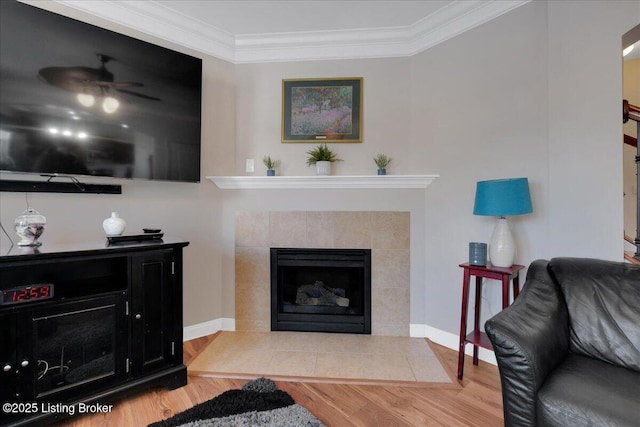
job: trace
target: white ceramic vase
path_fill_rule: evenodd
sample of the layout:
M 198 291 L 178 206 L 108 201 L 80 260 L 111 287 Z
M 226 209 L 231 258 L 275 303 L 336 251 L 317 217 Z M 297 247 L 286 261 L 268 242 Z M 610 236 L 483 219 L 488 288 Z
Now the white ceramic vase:
M 120 235 L 124 232 L 126 225 L 126 221 L 122 218 L 121 218 L 117 212 L 112 212 L 110 217 L 103 221 L 103 228 L 107 236 L 115 236 Z
M 317 175 L 330 175 L 331 173 L 331 162 L 327 161 L 317 161 L 316 164 L 316 171 Z
M 496 267 L 511 267 L 514 263 L 516 252 L 516 245 L 507 220 L 504 216 L 497 220 L 496 225 L 492 234 L 489 246 L 489 255 L 492 265 Z

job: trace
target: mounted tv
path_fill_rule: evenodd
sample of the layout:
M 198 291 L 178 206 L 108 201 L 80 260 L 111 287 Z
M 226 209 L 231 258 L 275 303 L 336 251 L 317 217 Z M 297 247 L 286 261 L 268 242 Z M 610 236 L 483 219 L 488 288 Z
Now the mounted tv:
M 200 174 L 202 60 L 194 57 L 14 1 L 4 1 L 0 2 L 0 171 L 8 172 L 81 176 L 102 176 L 174 181 L 199 182 Z

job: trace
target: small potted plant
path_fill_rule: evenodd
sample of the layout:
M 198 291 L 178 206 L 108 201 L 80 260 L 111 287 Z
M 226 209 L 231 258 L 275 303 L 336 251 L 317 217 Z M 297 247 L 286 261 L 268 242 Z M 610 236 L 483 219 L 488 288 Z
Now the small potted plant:
M 269 156 L 264 156 L 263 159 L 263 163 L 266 167 L 267 169 L 267 176 L 275 176 L 275 169 L 279 166 L 280 162 L 279 160 L 274 160 Z
M 307 160 L 307 166 L 315 165 L 317 175 L 330 175 L 331 169 L 331 163 L 339 161 L 342 161 L 332 150 L 327 147 L 326 143 L 315 147 L 311 150 L 307 152 L 309 156 Z
M 386 175 L 386 168 L 388 164 L 392 161 L 392 159 L 384 154 L 379 154 L 374 157 L 374 161 L 375 163 L 378 167 L 378 172 L 377 170 L 378 175 Z

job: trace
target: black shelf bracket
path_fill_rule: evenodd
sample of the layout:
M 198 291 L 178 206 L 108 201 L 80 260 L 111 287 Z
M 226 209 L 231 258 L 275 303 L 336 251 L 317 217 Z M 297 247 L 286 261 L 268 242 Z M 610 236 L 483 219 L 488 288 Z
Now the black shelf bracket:
M 101 194 L 122 194 L 122 190 L 120 185 L 97 184 L 86 184 L 82 183 L 73 176 L 53 174 L 40 176 L 48 177 L 47 181 L 42 182 L 38 181 L 4 180 L 0 180 L 0 192 L 36 192 L 59 193 L 78 193 Z M 64 178 L 72 180 L 70 182 L 53 182 L 53 178 Z

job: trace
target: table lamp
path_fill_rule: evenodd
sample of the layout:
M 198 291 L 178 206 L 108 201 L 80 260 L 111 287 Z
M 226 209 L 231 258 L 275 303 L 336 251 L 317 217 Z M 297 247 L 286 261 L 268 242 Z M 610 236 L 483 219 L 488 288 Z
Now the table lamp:
M 499 216 L 489 244 L 489 257 L 493 266 L 500 267 L 511 267 L 515 261 L 516 247 L 506 216 L 526 214 L 533 212 L 528 182 L 527 178 L 504 179 L 483 181 L 477 182 L 473 215 Z

